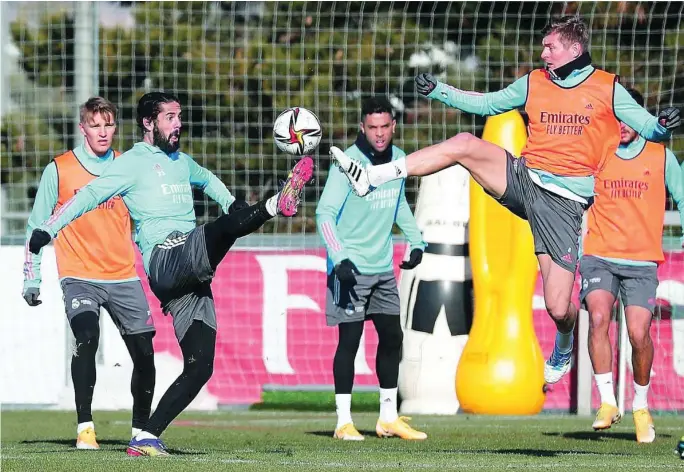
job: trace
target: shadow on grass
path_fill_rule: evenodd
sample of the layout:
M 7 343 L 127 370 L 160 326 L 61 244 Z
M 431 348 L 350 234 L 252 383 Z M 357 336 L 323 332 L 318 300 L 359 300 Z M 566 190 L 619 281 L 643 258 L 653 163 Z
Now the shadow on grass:
M 34 445 L 47 444 L 63 446 L 77 453 L 81 453 L 82 451 L 75 448 L 75 441 L 72 439 L 39 439 L 37 440 L 27 440 L 21 441 L 21 444 Z M 124 453 L 129 443 L 123 440 L 102 439 L 98 439 L 97 443 L 101 446 L 117 446 L 121 448 L 121 452 Z M 172 455 L 204 455 L 208 452 L 178 450 L 169 447 L 168 452 Z M 61 450 L 57 451 L 53 450 L 47 451 L 37 451 L 31 451 L 34 453 L 44 453 L 65 452 Z M 111 450 L 110 451 L 115 452 L 117 449 Z
M 305 434 L 311 435 L 329 438 L 333 438 L 333 429 L 325 431 L 309 431 Z M 377 437 L 376 432 L 369 430 L 358 430 L 361 435 L 371 437 Z
M 565 433 L 553 432 L 547 432 L 541 433 L 546 436 L 562 437 L 568 439 L 583 440 L 588 441 L 597 440 L 612 439 L 636 442 L 636 435 L 632 432 L 622 432 L 600 431 L 574 431 Z M 668 438 L 672 438 L 670 434 L 657 433 L 659 437 Z
M 619 456 L 630 456 L 633 454 L 608 452 L 604 453 L 591 451 L 583 451 L 571 450 L 567 451 L 559 450 L 537 449 L 524 448 L 520 449 L 491 449 L 469 450 L 442 450 L 437 452 L 460 454 L 481 454 L 504 455 L 517 455 L 535 457 L 561 457 L 571 455 L 596 455 Z

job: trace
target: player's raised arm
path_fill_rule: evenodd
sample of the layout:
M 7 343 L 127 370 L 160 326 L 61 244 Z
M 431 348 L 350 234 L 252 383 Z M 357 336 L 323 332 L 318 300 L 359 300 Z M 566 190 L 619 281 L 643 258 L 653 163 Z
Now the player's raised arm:
M 190 173 L 190 181 L 191 185 L 202 189 L 205 194 L 221 205 L 223 211 L 227 214 L 231 205 L 235 202 L 235 198 L 220 179 L 210 171 L 196 163 L 191 157 L 186 154 L 181 153 L 182 158 L 186 160 Z
M 42 223 L 49 218 L 58 200 L 58 177 L 55 162 L 50 162 L 43 172 L 30 216 L 27 223 L 26 238 L 26 245 L 24 266 L 23 270 L 24 274 L 24 282 L 23 295 L 29 305 L 34 306 L 41 303 L 38 299 L 41 280 L 41 268 L 42 250 L 35 255 L 28 250 L 29 242 L 32 232 Z
M 85 213 L 94 209 L 99 205 L 115 195 L 123 195 L 134 185 L 137 174 L 135 170 L 135 161 L 123 155 L 111 164 L 102 175 L 85 186 L 46 221 L 34 230 L 29 242 L 29 249 L 32 253 L 36 254 L 69 223 Z
M 527 98 L 528 86 L 528 76 L 526 75 L 520 78 L 507 87 L 497 92 L 483 93 L 461 90 L 439 81 L 430 74 L 425 73 L 418 75 L 415 79 L 418 92 L 431 99 L 435 99 L 450 107 L 456 108 L 462 111 L 482 116 L 496 115 L 524 106 Z
M 316 221 L 318 232 L 321 237 L 326 248 L 329 256 L 335 266 L 339 264 L 344 260 L 350 257 L 340 238 L 337 231 L 337 218 L 346 200 L 349 196 L 351 191 L 346 179 L 335 165 L 331 165 L 327 179 L 316 209 Z
M 681 121 L 679 108 L 669 107 L 664 109 L 659 113 L 658 117 L 651 115 L 648 111 L 638 104 L 630 94 L 620 83 L 615 84 L 614 97 L 614 108 L 615 116 L 620 120 L 636 131 L 639 135 L 650 141 L 660 142 L 669 139 L 671 132 L 680 125 Z

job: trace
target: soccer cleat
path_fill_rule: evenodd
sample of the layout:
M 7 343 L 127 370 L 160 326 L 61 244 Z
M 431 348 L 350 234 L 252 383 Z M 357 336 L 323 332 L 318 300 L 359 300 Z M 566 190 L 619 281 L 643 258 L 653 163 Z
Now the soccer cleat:
M 76 444 L 76 448 L 82 450 L 98 450 L 100 447 L 96 440 L 96 434 L 94 428 L 89 427 L 78 433 Z
M 598 411 L 597 412 L 595 420 L 591 427 L 595 430 L 603 430 L 608 429 L 614 424 L 618 423 L 621 419 L 621 415 L 617 406 L 612 405 L 608 403 L 602 403 Z
M 159 439 L 144 439 L 136 440 L 134 437 L 130 442 L 126 451 L 128 456 L 141 456 L 162 457 L 171 455 L 167 451 L 167 449 L 163 442 Z
M 652 443 L 655 439 L 656 435 L 653 420 L 647 408 L 643 408 L 632 412 L 636 431 L 636 438 L 638 443 Z
M 330 151 L 331 157 L 336 161 L 339 168 L 349 181 L 353 191 L 357 195 L 363 197 L 375 189 L 370 184 L 368 173 L 366 168 L 360 161 L 348 156 L 341 150 L 335 146 L 331 146 Z
M 410 440 L 423 440 L 427 438 L 427 434 L 416 430 L 409 426 L 407 422 L 411 418 L 407 417 L 398 417 L 394 422 L 386 423 L 378 420 L 376 424 L 376 432 L 379 437 L 386 437 L 397 436 L 403 439 Z
M 332 438 L 351 441 L 361 441 L 366 438 L 362 435 L 361 435 L 352 423 L 348 423 L 335 430 Z
M 680 457 L 683 461 L 684 459 L 684 436 L 682 436 L 679 441 L 677 447 L 675 451 Z
M 561 378 L 571 369 L 572 353 L 572 348 L 566 353 L 560 353 L 555 345 L 549 360 L 545 362 L 544 371 L 544 379 L 547 384 L 554 384 L 561 380 Z
M 290 217 L 296 214 L 304 186 L 313 178 L 314 162 L 310 156 L 304 156 L 293 168 L 280 191 L 277 206 L 278 213 L 286 217 Z

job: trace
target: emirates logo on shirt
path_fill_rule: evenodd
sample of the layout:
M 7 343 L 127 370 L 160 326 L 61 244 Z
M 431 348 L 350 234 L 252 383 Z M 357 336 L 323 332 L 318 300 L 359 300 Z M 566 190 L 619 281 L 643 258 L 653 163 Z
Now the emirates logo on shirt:
M 606 179 L 603 183 L 603 188 L 609 192 L 610 198 L 629 199 L 639 199 L 644 198 L 644 194 L 648 191 L 649 187 L 648 182 L 639 180 L 627 179 L 622 178 L 620 179 Z

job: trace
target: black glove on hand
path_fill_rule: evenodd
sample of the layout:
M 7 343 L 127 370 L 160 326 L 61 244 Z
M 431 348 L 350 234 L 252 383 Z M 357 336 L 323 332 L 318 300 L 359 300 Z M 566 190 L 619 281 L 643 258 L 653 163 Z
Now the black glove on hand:
M 230 214 L 236 211 L 246 208 L 250 206 L 246 201 L 242 200 L 237 200 L 237 199 L 229 206 L 228 210 L 228 214 Z
M 340 282 L 347 283 L 356 284 L 356 280 L 355 275 L 360 275 L 360 273 L 356 266 L 348 259 L 344 259 L 335 268 L 336 275 Z
M 422 262 L 423 250 L 417 248 L 412 250 L 407 261 L 403 261 L 400 265 L 400 269 L 409 270 L 413 269 Z
M 48 244 L 52 239 L 50 235 L 46 231 L 39 229 L 34 229 L 32 233 L 31 237 L 29 241 L 29 251 L 34 254 L 38 254 L 42 248 Z
M 660 112 L 658 116 L 658 123 L 670 131 L 678 127 L 681 123 L 680 110 L 677 108 L 669 107 L 664 109 Z
M 23 293 L 23 297 L 29 306 L 36 306 L 41 305 L 42 301 L 38 299 L 40 292 L 38 288 L 33 288 L 33 287 L 28 289 Z
M 425 96 L 429 95 L 433 90 L 437 87 L 438 83 L 437 79 L 429 73 L 422 73 L 415 77 L 416 87 L 417 91 L 421 94 Z

